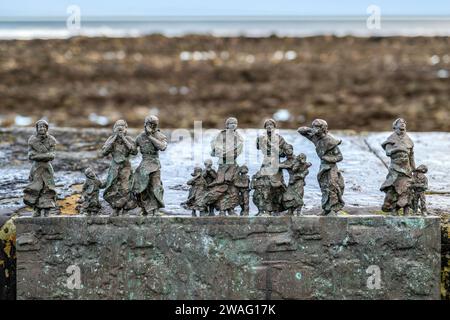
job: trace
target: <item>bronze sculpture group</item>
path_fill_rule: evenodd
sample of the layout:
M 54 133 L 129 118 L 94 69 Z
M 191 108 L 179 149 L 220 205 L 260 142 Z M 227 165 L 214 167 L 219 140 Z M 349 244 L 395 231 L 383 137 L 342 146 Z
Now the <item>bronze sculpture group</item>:
M 211 141 L 211 156 L 216 157 L 218 166 L 216 172 L 211 159 L 206 160 L 203 168 L 195 166 L 191 178 L 187 183 L 190 187 L 188 198 L 181 205 L 195 216 L 214 216 L 216 211 L 220 216 L 237 215 L 235 208 L 240 207 L 240 216 L 249 216 L 250 191 L 253 190 L 252 200 L 258 209 L 258 216 L 274 215 L 284 212 L 289 215 L 301 214 L 306 176 L 311 165 L 303 152 L 295 156 L 293 147 L 276 130 L 277 124 L 272 118 L 264 122 L 265 133 L 257 137 L 256 148 L 262 152 L 263 158 L 260 169 L 250 178 L 248 167 L 237 163 L 238 156 L 242 153 L 244 140 L 237 130 L 238 122 L 237 118 L 227 118 L 225 128 Z M 155 116 L 148 116 L 144 123 L 144 131 L 135 139 L 127 135 L 127 123 L 120 119 L 114 124 L 112 136 L 107 139 L 100 152 L 100 156 L 110 156 L 111 160 L 106 181 L 102 182 L 91 168 L 85 170 L 85 180 L 77 209 L 81 214 L 96 215 L 101 210 L 100 190 L 104 188 L 103 197 L 113 210 L 113 215 L 126 214 L 129 210 L 139 207 L 143 216 L 163 214 L 158 210 L 164 207 L 164 191 L 161 178 L 159 152 L 167 149 L 167 138 L 159 129 L 159 119 Z M 406 132 L 406 121 L 398 118 L 393 124 L 394 131 L 381 146 L 391 161 L 386 179 L 380 189 L 386 194 L 382 210 L 396 215 L 402 210 L 404 215 L 409 214 L 411 208 L 414 213 L 427 214 L 425 194 L 428 185 L 426 165 L 415 166 L 414 153 L 414 144 Z M 24 190 L 24 203 L 34 209 L 33 217 L 48 216 L 52 210 L 57 210 L 54 174 L 51 162 L 55 157 L 56 138 L 48 134 L 49 124 L 40 119 L 36 124 L 36 132 L 28 141 L 29 150 L 28 157 L 33 163 L 30 173 L 29 183 Z M 322 215 L 337 215 L 343 208 L 344 179 L 336 164 L 344 159 L 338 145 L 342 142 L 329 134 L 327 121 L 315 119 L 310 127 L 299 127 L 298 133 L 312 142 L 321 161 L 317 179 L 322 195 Z M 142 156 L 142 161 L 133 173 L 130 158 L 139 152 Z M 290 175 L 288 182 L 284 182 L 283 169 Z
M 385 193 L 385 197 L 382 209 L 385 212 L 389 212 L 397 215 L 401 209 L 406 216 L 412 208 L 415 214 L 419 211 L 424 215 L 428 214 L 424 194 L 428 187 L 428 182 L 425 174 L 428 170 L 425 165 L 415 166 L 414 147 L 414 143 L 406 132 L 406 121 L 401 118 L 394 120 L 393 127 L 394 132 L 381 144 L 386 154 L 390 159 L 390 164 L 388 174 L 385 181 L 379 189 Z

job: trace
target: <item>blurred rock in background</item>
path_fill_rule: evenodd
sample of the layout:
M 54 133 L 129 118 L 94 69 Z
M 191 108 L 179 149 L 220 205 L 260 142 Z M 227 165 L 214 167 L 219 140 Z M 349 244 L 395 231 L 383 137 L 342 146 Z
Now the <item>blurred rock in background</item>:
M 367 38 L 324 36 L 297 38 L 269 37 L 257 38 L 200 36 L 166 37 L 159 34 L 134 38 L 97 38 L 75 37 L 69 39 L 35 40 L 0 40 L 0 126 L 30 126 L 40 117 L 47 117 L 54 125 L 77 127 L 110 127 L 118 118 L 125 118 L 131 127 L 141 127 L 145 116 L 150 113 L 159 114 L 162 128 L 193 127 L 194 120 L 202 120 L 204 127 L 222 127 L 224 118 L 230 115 L 238 116 L 241 127 L 261 127 L 264 117 L 276 117 L 283 128 L 296 128 L 318 117 L 329 119 L 331 129 L 389 130 L 393 120 L 400 115 L 407 119 L 410 131 L 450 131 L 450 37 L 375 37 Z

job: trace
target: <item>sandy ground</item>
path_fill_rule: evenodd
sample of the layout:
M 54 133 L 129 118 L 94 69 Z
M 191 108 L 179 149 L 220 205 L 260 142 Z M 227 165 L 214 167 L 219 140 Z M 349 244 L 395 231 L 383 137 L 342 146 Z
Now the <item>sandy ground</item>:
M 131 127 L 141 127 L 144 117 L 151 112 L 160 114 L 162 128 L 192 127 L 195 120 L 202 120 L 204 127 L 222 127 L 225 116 L 233 115 L 239 118 L 241 127 L 260 127 L 263 118 L 276 116 L 282 128 L 296 128 L 318 117 L 327 119 L 332 129 L 389 130 L 394 119 L 399 116 L 407 118 L 410 131 L 450 131 L 450 39 L 446 37 L 339 38 L 335 37 L 287 38 L 220 38 L 208 36 L 189 36 L 175 38 L 154 35 L 140 38 L 73 38 L 64 40 L 0 41 L 0 126 L 28 125 L 41 117 L 47 117 L 54 125 L 77 127 L 110 127 L 116 119 L 125 118 Z

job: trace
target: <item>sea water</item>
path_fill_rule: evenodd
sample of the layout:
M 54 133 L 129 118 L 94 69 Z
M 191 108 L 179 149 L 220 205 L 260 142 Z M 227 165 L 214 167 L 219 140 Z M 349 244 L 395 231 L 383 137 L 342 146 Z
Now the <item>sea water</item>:
M 450 17 L 381 17 L 379 28 L 375 28 L 367 23 L 367 16 L 359 17 L 217 17 L 213 18 L 209 17 L 127 18 L 98 20 L 94 19 L 81 19 L 80 28 L 68 28 L 65 19 L 53 19 L 37 18 L 25 20 L 11 18 L 0 20 L 0 39 L 37 39 L 66 38 L 79 35 L 94 37 L 102 36 L 111 37 L 135 37 L 157 33 L 169 36 L 180 36 L 188 34 L 209 34 L 215 36 L 237 36 L 264 37 L 273 35 L 301 37 L 305 36 L 326 35 L 345 36 L 349 35 L 365 37 L 374 36 L 450 36 Z

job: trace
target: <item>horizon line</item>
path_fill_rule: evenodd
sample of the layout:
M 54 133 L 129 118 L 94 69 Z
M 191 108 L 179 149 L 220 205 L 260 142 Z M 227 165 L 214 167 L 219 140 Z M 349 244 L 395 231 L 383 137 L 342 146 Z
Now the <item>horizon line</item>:
M 126 21 L 159 22 L 163 22 L 184 21 L 188 22 L 203 21 L 303 21 L 346 21 L 367 19 L 370 15 L 196 15 L 158 15 L 152 16 L 128 15 L 124 16 L 118 15 L 100 16 L 90 15 L 82 16 L 82 20 L 91 22 L 102 21 Z M 66 21 L 68 16 L 0 16 L 0 22 L 53 22 Z M 381 20 L 390 20 L 394 21 L 423 20 L 433 21 L 446 20 L 450 20 L 450 13 L 443 15 L 381 15 Z

